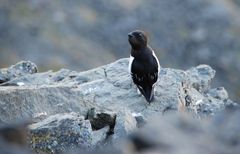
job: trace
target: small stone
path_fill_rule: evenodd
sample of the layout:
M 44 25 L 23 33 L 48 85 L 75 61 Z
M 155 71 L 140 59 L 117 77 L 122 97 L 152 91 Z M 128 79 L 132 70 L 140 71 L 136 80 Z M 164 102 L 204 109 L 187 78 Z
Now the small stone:
M 142 127 L 147 123 L 145 118 L 144 117 L 141 113 L 132 113 L 132 116 L 135 117 L 137 123 L 137 127 L 140 128 Z

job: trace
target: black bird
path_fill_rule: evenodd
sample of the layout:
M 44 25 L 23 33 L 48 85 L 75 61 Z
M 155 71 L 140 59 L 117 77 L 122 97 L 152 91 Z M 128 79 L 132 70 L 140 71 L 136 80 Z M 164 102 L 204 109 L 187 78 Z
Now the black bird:
M 159 62 L 153 50 L 148 44 L 147 36 L 146 36 L 145 32 L 138 30 L 131 32 L 128 35 L 128 40 L 131 46 L 131 51 L 129 63 L 129 71 L 132 77 L 133 82 L 134 82 L 139 90 L 149 103 L 153 100 L 154 94 L 154 87 L 158 79 L 158 75 L 160 70 L 160 67 Z

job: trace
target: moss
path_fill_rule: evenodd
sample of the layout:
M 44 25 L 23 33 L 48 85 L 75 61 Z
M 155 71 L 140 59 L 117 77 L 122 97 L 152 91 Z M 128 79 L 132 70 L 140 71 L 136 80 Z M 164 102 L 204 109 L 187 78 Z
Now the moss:
M 52 140 L 50 134 L 45 134 L 43 135 L 32 135 L 31 138 L 31 146 L 34 151 L 38 153 L 44 152 L 47 153 L 53 153 L 53 151 L 49 145 L 52 145 L 48 143 Z

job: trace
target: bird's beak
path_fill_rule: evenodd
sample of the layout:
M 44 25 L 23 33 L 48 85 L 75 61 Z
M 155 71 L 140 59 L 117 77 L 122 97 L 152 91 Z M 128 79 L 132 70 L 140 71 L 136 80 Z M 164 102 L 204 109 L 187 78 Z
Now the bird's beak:
M 133 37 L 133 34 L 132 33 L 128 33 L 128 37 L 131 38 Z

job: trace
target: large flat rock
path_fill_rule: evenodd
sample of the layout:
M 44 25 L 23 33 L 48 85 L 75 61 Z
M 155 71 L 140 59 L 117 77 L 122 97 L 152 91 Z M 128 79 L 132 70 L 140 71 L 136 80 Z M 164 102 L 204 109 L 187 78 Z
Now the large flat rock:
M 215 71 L 207 65 L 202 65 L 190 69 L 186 71 L 168 68 L 162 68 L 156 88 L 155 97 L 154 101 L 149 105 L 142 96 L 137 93 L 136 87 L 133 83 L 127 70 L 128 62 L 128 58 L 121 59 L 113 63 L 84 72 L 77 72 L 64 69 L 54 72 L 50 71 L 41 73 L 27 74 L 13 78 L 9 81 L 0 86 L 0 119 L 5 122 L 14 121 L 21 119 L 34 118 L 43 114 L 46 116 L 68 112 L 76 112 L 82 115 L 86 115 L 88 110 L 93 107 L 97 110 L 108 110 L 118 112 L 126 109 L 133 113 L 141 113 L 146 117 L 156 113 L 164 113 L 169 110 L 182 110 L 182 108 L 188 108 L 196 113 L 213 114 L 223 109 L 228 104 L 233 103 L 227 98 L 221 99 L 213 98 L 210 94 L 215 93 L 213 89 L 209 95 L 207 95 L 211 82 L 215 75 Z

